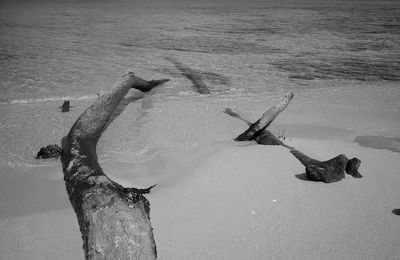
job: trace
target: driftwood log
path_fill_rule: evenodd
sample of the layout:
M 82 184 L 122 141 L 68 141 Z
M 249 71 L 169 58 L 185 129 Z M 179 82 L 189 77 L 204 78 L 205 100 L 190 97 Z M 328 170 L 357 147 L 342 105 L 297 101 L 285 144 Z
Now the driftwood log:
M 96 144 L 114 110 L 132 87 L 144 91 L 148 91 L 167 80 L 146 81 L 137 77 L 132 72 L 123 76 L 115 85 L 111 93 L 101 96 L 87 109 L 82 113 L 70 130 L 67 136 L 63 138 L 61 159 L 67 192 L 71 203 L 77 216 L 82 236 L 85 259 L 156 259 L 156 248 L 149 216 L 150 204 L 143 194 L 148 193 L 152 187 L 146 189 L 126 188 L 108 178 L 99 165 L 96 153 Z
M 330 183 L 338 181 L 345 177 L 345 172 L 355 178 L 362 178 L 362 175 L 358 172 L 361 162 L 358 158 L 355 157 L 349 160 L 343 153 L 327 161 L 321 161 L 308 157 L 308 156 L 292 147 L 285 144 L 266 129 L 277 116 L 282 111 L 286 108 L 288 104 L 294 95 L 290 92 L 277 104 L 268 110 L 257 122 L 253 123 L 243 117 L 239 112 L 229 108 L 226 108 L 223 112 L 233 117 L 240 119 L 250 126 L 249 128 L 235 139 L 237 141 L 248 141 L 253 140 L 262 145 L 280 145 L 289 149 L 292 155 L 294 155 L 305 167 L 307 178 L 314 181 L 321 181 L 325 183 Z
M 187 77 L 193 84 L 193 86 L 196 90 L 198 92 L 201 94 L 209 94 L 211 93 L 209 89 L 205 83 L 203 82 L 202 77 L 198 72 L 194 70 L 175 59 L 170 57 L 168 57 L 164 58 L 174 64 L 177 69 L 181 72 L 183 76 Z

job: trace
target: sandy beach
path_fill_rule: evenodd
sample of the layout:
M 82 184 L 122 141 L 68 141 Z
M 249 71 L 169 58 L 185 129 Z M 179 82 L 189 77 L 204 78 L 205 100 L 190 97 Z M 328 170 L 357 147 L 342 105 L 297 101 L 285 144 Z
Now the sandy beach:
M 82 241 L 77 219 L 68 199 L 60 159 L 36 160 L 35 156 L 41 147 L 61 142 L 81 113 L 101 95 L 111 90 L 112 83 L 131 70 L 144 79 L 171 79 L 147 94 L 131 89 L 111 119 L 111 123 L 98 141 L 97 152 L 100 165 L 108 176 L 125 187 L 145 188 L 157 185 L 147 197 L 151 205 L 150 215 L 159 259 L 357 259 L 400 259 L 400 189 L 400 66 L 399 1 L 329 0 L 207 1 L 182 0 L 114 1 L 3 1 L 0 6 L 0 260 L 83 259 Z M 221 112 L 228 107 L 239 111 L 253 123 L 288 92 L 294 92 L 293 100 L 268 128 L 285 143 L 322 162 L 340 154 L 361 159 L 360 172 L 364 178 L 356 179 L 348 175 L 339 182 L 328 184 L 307 180 L 303 165 L 284 147 L 259 145 L 254 142 L 235 142 L 234 138 L 248 128 L 246 124 Z M 174 59 L 196 72 L 210 91 L 198 94 L 191 81 L 173 64 Z M 70 112 L 62 113 L 60 107 L 65 99 L 71 102 Z
M 385 118 L 376 116 L 386 111 L 349 110 L 341 105 L 332 104 L 320 109 L 305 101 L 308 97 L 296 94 L 293 102 L 276 120 L 270 129 L 278 135 L 281 129 L 285 129 L 285 141 L 313 158 L 325 160 L 344 152 L 350 158 L 356 156 L 362 160 L 360 169 L 363 179 L 355 179 L 348 175 L 341 181 L 330 185 L 307 180 L 303 166 L 283 147 L 258 145 L 252 142 L 236 143 L 232 139 L 246 127 L 243 123 L 222 113 L 212 120 L 219 121 L 209 139 L 225 131 L 226 139 L 208 141 L 196 133 L 190 133 L 187 138 L 196 139 L 199 144 L 188 150 L 161 150 L 145 159 L 135 161 L 136 153 L 124 153 L 113 159 L 105 158 L 101 163 L 104 170 L 112 178 L 125 186 L 145 187 L 154 184 L 158 185 L 148 197 L 151 203 L 151 216 L 159 259 L 279 259 L 395 259 L 399 254 L 399 217 L 391 212 L 399 206 L 400 191 L 397 186 L 400 181 L 399 166 L 400 153 L 387 149 L 378 149 L 362 146 L 352 140 L 368 132 L 391 134 L 389 129 L 398 129 L 398 121 L 393 121 L 388 111 Z M 62 178 L 60 163 L 54 159 L 52 166 L 37 166 L 21 172 L 11 167 L 2 167 L 3 178 L 1 184 L 1 259 L 78 259 L 83 257 L 80 234 L 75 215 L 69 203 Z M 150 132 L 154 143 L 167 143 L 180 137 L 178 121 L 183 124 L 193 121 L 188 117 L 179 116 L 193 111 L 176 111 L 177 116 L 165 118 L 173 129 L 167 133 L 156 125 Z M 129 117 L 131 103 L 113 122 L 116 127 Z M 99 145 L 101 154 L 103 144 L 116 138 L 109 136 L 114 129 L 110 125 Z M 331 117 L 326 125 L 324 119 L 326 114 L 343 119 L 339 122 L 348 128 L 335 127 Z M 161 112 L 151 114 L 152 122 L 156 122 L 162 114 L 168 115 L 167 106 Z M 204 120 L 209 115 L 200 113 L 197 120 Z M 392 146 L 398 148 L 398 143 L 393 141 Z

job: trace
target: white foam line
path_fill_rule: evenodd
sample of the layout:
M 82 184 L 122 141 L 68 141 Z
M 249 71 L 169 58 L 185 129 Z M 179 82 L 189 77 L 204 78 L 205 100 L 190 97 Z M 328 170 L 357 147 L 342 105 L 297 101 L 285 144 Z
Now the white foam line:
M 98 95 L 85 95 L 83 96 L 77 97 L 69 96 L 55 97 L 35 98 L 21 99 L 17 99 L 9 101 L 0 101 L 0 104 L 25 104 L 38 103 L 51 102 L 65 100 L 75 100 L 73 101 L 80 100 L 84 100 L 93 99 L 98 97 Z

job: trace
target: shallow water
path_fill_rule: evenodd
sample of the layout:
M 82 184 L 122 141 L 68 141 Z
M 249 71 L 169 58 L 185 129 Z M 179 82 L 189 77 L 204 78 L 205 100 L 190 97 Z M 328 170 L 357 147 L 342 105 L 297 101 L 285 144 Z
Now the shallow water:
M 57 163 L 53 161 L 35 161 L 33 157 L 40 147 L 59 142 L 82 111 L 101 93 L 107 91 L 118 77 L 131 70 L 143 78 L 171 78 L 170 82 L 156 90 L 153 94 L 127 106 L 109 128 L 99 144 L 100 160 L 128 153 L 135 156 L 126 160 L 147 160 L 162 151 L 186 150 L 209 142 L 231 140 L 244 125 L 220 113 L 225 106 L 236 106 L 245 111 L 254 120 L 284 93 L 290 90 L 294 91 L 298 103 L 309 104 L 312 117 L 321 117 L 321 122 L 351 129 L 358 127 L 334 121 L 339 117 L 319 115 L 311 105 L 364 111 L 381 111 L 388 119 L 396 118 L 400 110 L 400 32 L 400 3 L 396 1 L 248 1 L 162 1 L 2 1 L 0 8 L 0 85 L 1 141 L 0 164 L 15 167 L 27 167 Z M 195 93 L 189 81 L 183 77 L 165 57 L 173 57 L 203 74 L 212 94 L 204 96 Z M 73 107 L 70 113 L 60 113 L 58 109 L 64 99 L 70 99 Z M 307 123 L 308 116 L 291 114 L 286 121 Z M 374 128 L 393 131 L 399 126 L 394 123 Z

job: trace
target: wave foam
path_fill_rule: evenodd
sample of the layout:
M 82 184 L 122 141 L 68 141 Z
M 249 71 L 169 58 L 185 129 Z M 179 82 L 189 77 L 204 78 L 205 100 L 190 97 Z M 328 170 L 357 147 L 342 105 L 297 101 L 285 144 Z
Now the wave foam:
M 8 101 L 0 101 L 0 104 L 24 104 L 39 103 L 52 102 L 66 100 L 74 100 L 72 101 L 83 100 L 94 99 L 98 97 L 97 93 L 96 95 L 85 95 L 77 97 L 71 96 L 65 96 L 51 97 L 37 98 L 17 99 L 12 100 Z

